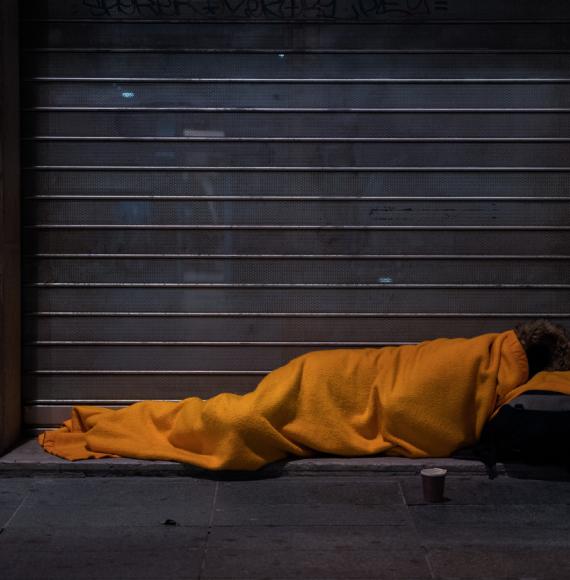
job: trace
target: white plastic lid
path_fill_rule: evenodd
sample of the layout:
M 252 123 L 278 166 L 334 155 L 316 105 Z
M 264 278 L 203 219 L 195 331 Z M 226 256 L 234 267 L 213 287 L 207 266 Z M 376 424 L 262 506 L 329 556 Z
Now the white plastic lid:
M 439 477 L 444 476 L 447 474 L 447 470 L 442 468 L 427 468 L 421 470 L 421 475 L 431 477 Z

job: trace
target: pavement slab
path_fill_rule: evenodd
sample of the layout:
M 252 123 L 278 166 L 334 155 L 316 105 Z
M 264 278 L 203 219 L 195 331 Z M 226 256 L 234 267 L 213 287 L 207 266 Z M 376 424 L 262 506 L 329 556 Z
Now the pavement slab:
M 15 480 L 6 480 L 0 479 L 0 527 L 4 526 L 14 514 L 16 510 L 20 507 L 32 486 L 33 481 L 29 479 Z
M 9 527 L 4 530 L 0 543 L 0 549 L 5 556 L 13 551 L 66 552 L 71 554 L 82 551 L 103 552 L 112 551 L 145 552 L 150 549 L 163 548 L 167 550 L 201 550 L 205 549 L 208 533 L 208 527 L 155 524 L 147 526 L 106 526 L 103 530 L 101 527 L 79 526 L 74 528 L 50 526 Z
M 263 481 L 243 481 L 220 482 L 217 494 L 216 502 L 218 507 L 227 503 L 232 505 L 241 504 L 271 504 L 275 505 L 288 504 L 316 504 L 323 505 L 345 503 L 352 505 L 403 505 L 404 501 L 398 479 L 350 477 L 337 477 L 330 475 L 325 478 L 313 479 L 307 479 L 301 487 L 295 478 L 282 478 L 278 486 L 269 486 Z
M 386 506 L 372 505 L 368 506 L 344 504 L 329 504 L 325 505 L 311 504 L 304 505 L 292 504 L 274 505 L 243 504 L 239 505 L 216 507 L 213 519 L 213 525 L 217 526 L 226 525 L 303 525 L 348 525 L 352 524 L 365 525 L 404 525 L 410 521 L 406 506 Z
M 535 479 L 519 479 L 502 476 L 493 480 L 486 478 L 458 476 L 446 476 L 444 497 L 455 505 L 497 505 L 514 504 L 537 505 L 560 504 L 570 504 L 570 482 Z M 429 503 L 424 500 L 420 477 L 415 476 L 411 477 L 398 477 L 407 505 L 425 505 Z
M 356 523 L 360 525 L 405 525 L 409 520 L 398 481 L 368 480 L 335 477 L 323 479 L 306 479 L 301 485 L 296 478 L 282 479 L 278 485 L 269 485 L 264 481 L 244 482 L 220 482 L 217 493 L 213 522 L 215 526 L 228 525 L 348 525 Z
M 570 537 L 569 506 L 557 505 L 542 506 L 524 505 L 515 505 L 457 506 L 449 505 L 411 507 L 410 511 L 423 545 L 429 548 L 456 546 L 500 546 L 557 547 L 568 546 Z
M 305 550 L 314 552 L 332 550 L 348 550 L 352 549 L 361 551 L 386 550 L 402 550 L 403 545 L 419 549 L 420 543 L 416 532 L 411 525 L 394 526 L 382 525 L 301 525 L 283 526 L 272 525 L 268 526 L 214 526 L 208 538 L 208 548 L 212 550 L 223 549 L 246 550 L 257 550 L 261 546 L 268 549 L 300 551 Z
M 135 478 L 108 479 L 65 478 L 59 479 L 36 480 L 23 504 L 9 523 L 13 527 L 48 526 L 70 527 L 83 526 L 138 526 L 153 525 L 168 519 L 174 519 L 181 524 L 198 526 L 208 525 L 212 506 L 215 483 L 201 480 L 150 478 L 143 484 Z
M 422 549 L 390 550 L 392 551 L 351 549 L 345 550 L 333 549 L 316 551 L 306 550 L 293 551 L 261 548 L 257 550 L 219 549 L 214 552 L 208 551 L 202 578 L 244 578 L 253 579 L 283 577 L 298 578 L 327 576 L 340 579 L 351 579 L 357 577 L 370 577 L 382 579 L 421 578 L 430 579 L 431 575 Z
M 107 550 L 105 552 L 85 550 L 76 551 L 71 554 L 67 551 L 12 551 L 8 553 L 0 551 L 2 558 L 2 578 L 6 580 L 75 580 L 82 579 L 97 580 L 106 579 L 121 580 L 130 579 L 137 580 L 178 579 L 182 580 L 199 579 L 203 556 L 201 550 L 187 550 L 182 552 L 178 550 L 166 549 L 162 546 L 149 546 L 146 551 Z
M 488 545 L 486 546 L 456 546 L 436 548 L 429 551 L 429 560 L 436 577 L 445 578 L 452 576 L 479 580 L 483 578 L 517 578 L 521 580 L 562 580 L 570 578 L 570 553 L 567 548 L 560 547 L 544 548 L 529 546 L 517 546 L 513 547 L 503 546 L 499 548 Z

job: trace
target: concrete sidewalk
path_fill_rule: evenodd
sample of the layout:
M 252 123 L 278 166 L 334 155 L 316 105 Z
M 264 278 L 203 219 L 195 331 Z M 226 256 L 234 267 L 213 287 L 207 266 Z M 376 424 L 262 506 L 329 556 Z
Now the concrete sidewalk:
M 382 458 L 354 459 L 318 458 L 309 463 L 289 462 L 277 469 L 247 474 L 206 472 L 202 470 L 177 471 L 177 464 L 155 465 L 154 472 L 147 470 L 147 462 L 120 461 L 113 469 L 87 468 L 74 462 L 75 471 L 53 468 L 61 463 L 53 457 L 49 473 L 38 459 L 33 443 L 18 453 L 28 455 L 28 465 L 16 467 L 15 456 L 2 458 L 0 485 L 0 579 L 138 579 L 259 578 L 418 579 L 439 578 L 570 579 L 570 481 L 568 472 L 554 468 L 500 466 L 503 474 L 491 482 L 477 463 L 448 460 L 413 461 Z M 419 469 L 424 464 L 446 466 L 450 472 L 446 481 L 446 501 L 438 505 L 423 502 Z M 133 475 L 137 469 L 147 476 Z
M 342 476 L 282 477 L 245 481 L 208 480 L 191 477 L 45 477 L 0 479 L 0 557 L 3 579 L 97 579 L 300 578 L 377 579 L 486 578 L 563 579 L 570 578 L 570 487 L 567 482 L 523 480 L 502 477 L 493 481 L 476 476 L 448 476 L 444 504 L 426 504 L 422 499 L 418 476 L 370 474 Z

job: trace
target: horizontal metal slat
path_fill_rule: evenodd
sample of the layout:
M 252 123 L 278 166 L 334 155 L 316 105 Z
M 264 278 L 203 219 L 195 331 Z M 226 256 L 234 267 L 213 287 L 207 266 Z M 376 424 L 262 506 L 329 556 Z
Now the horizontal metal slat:
M 320 289 L 280 289 L 262 290 L 253 288 L 230 290 L 226 289 L 132 288 L 38 288 L 29 290 L 24 297 L 24 308 L 25 312 L 47 311 L 168 312 L 199 312 L 206 313 L 223 312 L 248 313 L 252 312 L 317 313 L 341 312 L 346 313 L 388 312 L 401 313 L 416 311 L 431 312 L 477 312 L 490 314 L 494 312 L 512 313 L 539 312 L 562 313 L 566 311 L 570 291 L 566 289 L 392 289 L 385 288 L 367 289 L 338 289 L 327 291 Z
M 570 113 L 569 109 L 568 113 L 504 112 L 495 113 L 489 112 L 469 113 L 465 112 L 439 113 L 422 112 L 398 113 L 379 112 L 375 113 L 246 113 L 232 112 L 212 113 L 132 112 L 128 111 L 68 112 L 47 111 L 41 112 L 28 112 L 23 115 L 22 133 L 26 136 L 122 136 L 137 137 L 168 134 L 173 136 L 284 137 L 350 137 L 354 138 L 383 137 L 570 137 Z
M 273 143 L 243 142 L 229 143 L 179 142 L 153 143 L 146 142 L 76 143 L 52 142 L 23 143 L 22 151 L 23 161 L 26 165 L 133 167 L 222 167 L 229 165 L 233 167 L 326 167 L 465 167 L 487 166 L 492 167 L 554 167 L 569 168 L 568 145 L 557 143 L 536 144 L 532 143 L 369 143 Z
M 25 285 L 26 288 L 46 288 L 69 289 L 73 288 L 134 289 L 192 289 L 196 288 L 218 290 L 222 289 L 229 290 L 254 289 L 260 290 L 289 289 L 306 289 L 310 290 L 319 289 L 325 290 L 366 289 L 499 289 L 505 290 L 534 289 L 570 289 L 570 284 L 519 284 L 497 283 L 491 284 L 453 283 L 449 284 L 445 283 L 392 284 L 386 283 L 362 284 L 293 284 L 289 283 L 269 284 L 182 283 L 126 283 L 120 282 L 106 283 L 62 283 L 38 282 Z
M 24 226 L 25 230 L 71 230 L 113 231 L 124 230 L 155 231 L 182 231 L 189 230 L 212 231 L 218 230 L 229 231 L 253 231 L 257 230 L 272 232 L 312 230 L 319 231 L 365 231 L 382 230 L 389 231 L 398 230 L 423 231 L 436 230 L 475 231 L 486 232 L 506 230 L 531 231 L 537 230 L 559 232 L 570 230 L 570 226 L 518 225 L 513 226 L 461 225 L 444 226 L 440 225 L 433 226 L 417 225 L 319 225 L 188 225 L 173 225 L 121 224 L 103 225 L 99 224 L 65 225 L 38 224 Z
M 23 360 L 24 368 L 42 371 L 123 371 L 137 371 L 168 372 L 201 370 L 206 371 L 265 371 L 285 364 L 292 359 L 311 351 L 331 349 L 326 347 L 294 346 L 222 346 L 215 348 L 207 346 L 170 346 L 166 348 L 153 346 L 50 346 L 24 347 L 23 352 Z
M 332 83 L 306 82 L 285 83 L 257 82 L 203 82 L 171 83 L 166 79 L 161 83 L 129 81 L 91 82 L 87 80 L 79 82 L 26 82 L 22 94 L 24 107 L 129 107 L 238 108 L 271 108 L 284 110 L 303 108 L 323 110 L 330 109 L 346 109 L 348 115 L 351 109 L 454 109 L 555 108 L 569 105 L 570 84 L 554 84 L 544 81 L 529 83 L 467 83 L 460 84 L 432 83 L 410 84 L 367 82 L 354 83 L 340 82 Z M 211 130 L 226 131 L 225 122 L 218 122 Z M 255 121 L 247 114 L 247 122 Z M 123 116 L 121 120 L 126 126 L 127 121 Z M 210 124 L 215 120 L 210 113 Z
M 235 253 L 240 254 L 282 254 L 285 247 L 289 254 L 304 254 L 308 252 L 322 254 L 379 254 L 412 253 L 439 254 L 448 253 L 501 255 L 508 253 L 522 256 L 535 254 L 552 255 L 566 255 L 570 246 L 570 230 L 552 231 L 541 229 L 524 231 L 525 244 L 521 244 L 521 232 L 517 230 L 490 231 L 472 230 L 344 230 L 230 230 L 153 230 L 151 235 L 145 230 L 122 230 L 119 235 L 108 235 L 107 231 L 73 229 L 51 230 L 27 230 L 24 239 L 25 252 L 64 253 L 71 251 L 93 253 L 184 253 L 191 249 L 194 253 L 213 254 Z
M 566 261 L 543 259 L 526 260 L 522 258 L 494 260 L 481 259 L 430 259 L 426 257 L 413 259 L 336 260 L 302 259 L 257 260 L 175 259 L 170 260 L 154 259 L 53 259 L 43 258 L 26 261 L 24 269 L 24 283 L 125 283 L 146 284 L 157 283 L 192 284 L 196 283 L 265 284 L 421 284 L 570 284 L 570 256 Z
M 443 316 L 355 317 L 334 318 L 316 317 L 230 317 L 212 316 L 189 317 L 85 316 L 59 316 L 55 314 L 48 316 L 25 316 L 23 320 L 24 341 L 198 341 L 209 342 L 222 340 L 240 342 L 247 341 L 322 342 L 332 340 L 350 342 L 417 342 L 439 337 L 474 336 L 479 334 L 507 330 L 526 319 L 520 316 L 498 317 L 492 315 L 447 317 Z M 568 323 L 563 317 L 552 321 L 561 324 Z
M 171 227 L 178 225 L 239 225 L 344 226 L 414 225 L 419 226 L 475 225 L 488 224 L 508 226 L 536 225 L 545 226 L 570 226 L 569 198 L 564 201 L 529 200 L 521 201 L 465 201 L 457 202 L 442 200 L 436 202 L 412 200 L 400 201 L 337 201 L 325 202 L 304 200 L 292 202 L 280 201 L 249 202 L 211 201 L 164 202 L 120 200 L 115 201 L 39 200 L 29 204 L 25 211 L 26 223 L 46 225 L 162 225 Z
M 427 23 L 439 20 L 480 20 L 489 21 L 509 19 L 525 19 L 533 20 L 570 18 L 570 10 L 565 2 L 558 0 L 544 0 L 540 3 L 524 0 L 504 0 L 499 3 L 488 0 L 482 0 L 475 3 L 469 0 L 456 0 L 452 3 L 430 0 L 412 3 L 396 2 L 391 4 L 375 3 L 368 5 L 355 3 L 351 0 L 341 0 L 335 3 L 323 2 L 275 5 L 261 2 L 254 5 L 244 4 L 233 4 L 216 0 L 202 4 L 176 2 L 124 0 L 120 2 L 89 2 L 47 3 L 42 0 L 29 0 L 23 6 L 22 18 L 46 18 L 67 19 L 90 18 L 105 22 L 107 18 L 119 18 L 125 20 L 149 19 L 159 21 L 166 19 L 196 20 L 243 19 L 250 21 L 257 19 L 272 21 L 286 20 L 299 21 L 314 19 L 330 22 L 337 20 L 370 20 L 384 22 L 398 21 Z
M 271 173 L 321 173 L 325 172 L 334 173 L 363 173 L 367 172 L 374 173 L 388 172 L 393 173 L 485 173 L 489 174 L 520 173 L 570 173 L 570 167 L 560 166 L 525 167 L 517 166 L 420 166 L 375 166 L 371 167 L 363 166 L 359 167 L 341 166 L 249 166 L 245 167 L 235 166 L 165 166 L 97 165 L 29 165 L 23 167 L 24 171 L 55 171 L 59 172 L 64 171 L 79 172 L 83 171 L 114 172 L 147 172 L 152 173 L 165 172 L 169 173 L 216 172 L 227 172 L 236 173 L 240 172 Z
M 106 47 L 89 47 L 75 46 L 73 47 L 24 47 L 21 51 L 25 54 L 135 54 L 139 55 L 150 54 L 164 55 L 179 54 L 232 54 L 236 55 L 251 54 L 268 54 L 273 55 L 277 52 L 280 57 L 296 54 L 302 55 L 323 54 L 351 55 L 418 54 L 422 55 L 441 54 L 449 55 L 454 54 L 475 54 L 526 55 L 565 54 L 570 53 L 568 49 L 535 49 L 531 48 L 498 50 L 486 48 L 456 49 L 451 48 L 443 49 L 426 49 L 422 48 L 410 49 L 387 48 L 383 49 L 358 48 L 289 48 L 277 49 L 252 47 L 232 48 L 191 48 L 180 46 L 166 48 L 162 47 L 132 47 L 128 48 Z
M 567 78 L 570 67 L 570 55 L 560 54 L 526 55 L 498 54 L 429 54 L 385 54 L 381 55 L 351 54 L 254 54 L 171 54 L 166 58 L 159 54 L 94 54 L 90 53 L 48 54 L 37 53 L 23 60 L 22 70 L 25 77 L 85 77 L 87 70 L 89 77 L 216 78 L 397 78 L 540 78 L 558 77 Z
M 281 254 L 190 254 L 186 253 L 174 254 L 131 254 L 127 253 L 105 254 L 56 253 L 52 254 L 38 253 L 23 256 L 26 260 L 47 259 L 59 260 L 63 259 L 109 260 L 107 259 L 120 260 L 197 260 L 201 261 L 208 260 L 269 260 L 273 261 L 286 260 L 411 260 L 515 260 L 540 260 L 565 261 L 570 259 L 570 255 L 539 255 L 535 254 L 521 255 L 498 254 L 494 255 L 474 254 L 374 254 Z
M 110 195 L 76 195 L 72 194 L 54 195 L 34 195 L 24 196 L 24 200 L 29 202 L 46 201 L 137 201 L 170 202 L 211 201 L 250 202 L 257 201 L 261 202 L 278 201 L 282 202 L 317 201 L 325 203 L 330 202 L 341 202 L 364 201 L 378 202 L 401 201 L 413 201 L 436 202 L 440 201 L 455 202 L 464 202 L 543 201 L 553 201 L 566 202 L 568 198 L 564 196 L 455 196 L 416 196 L 412 195 L 396 196 L 333 196 L 329 197 L 320 195 L 294 196 L 262 196 L 233 196 L 211 195 L 140 195 L 134 194 L 130 195 L 116 194 L 111 193 Z
M 252 48 L 271 50 L 288 49 L 361 49 L 376 50 L 397 48 L 402 49 L 464 49 L 510 50 L 517 49 L 557 49 L 570 48 L 566 23 L 531 24 L 489 23 L 486 27 L 475 24 L 438 24 L 416 27 L 411 35 L 409 25 L 392 23 L 382 26 L 380 35 L 377 23 L 346 24 L 329 22 L 324 26 L 320 24 L 297 22 L 292 32 L 290 24 L 278 23 L 243 22 L 232 25 L 208 22 L 193 23 L 189 22 L 140 23 L 106 22 L 102 27 L 90 22 L 60 22 L 49 23 L 25 22 L 22 31 L 24 47 L 78 48 L 85 47 L 139 48 L 150 45 L 155 48 L 217 49 L 221 47 L 228 49 Z
M 30 146 L 40 143 L 57 143 L 89 145 L 102 143 L 109 144 L 199 144 L 255 144 L 259 143 L 282 144 L 359 144 L 375 145 L 380 144 L 482 144 L 502 144 L 506 143 L 523 144 L 565 144 L 570 143 L 570 137 L 413 137 L 409 136 L 405 137 L 298 137 L 294 136 L 282 137 L 241 137 L 199 136 L 173 136 L 169 137 L 153 136 L 128 137 L 124 136 L 32 136 L 21 138 L 22 142 Z
M 29 426 L 38 427 L 37 431 L 30 433 L 31 436 L 36 436 L 45 429 L 49 429 L 60 425 L 71 417 L 72 405 L 67 404 L 65 405 L 25 405 L 23 408 L 23 421 L 25 426 Z M 110 404 L 104 406 L 115 410 L 121 408 L 126 405 L 116 405 Z
M 73 369 L 69 370 L 35 370 L 28 371 L 32 374 L 40 376 L 56 376 L 60 375 L 75 376 L 103 376 L 107 375 L 126 376 L 199 376 L 222 374 L 224 375 L 231 374 L 253 376 L 264 375 L 271 371 L 266 370 L 262 371 L 257 371 L 251 370 L 241 371 L 221 370 L 223 371 L 207 370 L 112 370 L 108 369 L 82 370 Z
M 159 195 L 163 192 L 169 195 L 185 195 L 190 193 L 198 195 L 292 195 L 303 196 L 316 195 L 337 196 L 350 194 L 354 196 L 415 195 L 474 195 L 537 196 L 569 195 L 570 191 L 570 171 L 532 172 L 524 169 L 498 175 L 492 171 L 435 172 L 431 171 L 418 172 L 358 171 L 345 172 L 305 171 L 213 171 L 189 172 L 161 171 L 101 171 L 31 170 L 23 171 L 22 191 L 24 195 L 91 194 L 136 194 Z
M 521 312 L 516 314 L 501 312 L 486 313 L 482 312 L 354 312 L 179 312 L 156 312 L 132 311 L 127 310 L 117 311 L 94 310 L 90 311 L 69 310 L 31 311 L 22 313 L 24 317 L 37 318 L 65 317 L 70 318 L 99 317 L 108 319 L 120 317 L 131 318 L 163 318 L 167 319 L 210 318 L 229 318 L 234 319 L 250 318 L 254 319 L 281 318 L 291 319 L 300 318 L 328 319 L 341 318 L 347 319 L 351 318 L 358 319 L 373 318 L 382 319 L 386 318 L 395 319 L 411 318 L 415 319 L 426 318 L 443 318 L 447 319 L 470 318 L 476 319 L 493 317 L 498 320 L 515 316 L 521 318 L 570 318 L 570 313 L 558 312 Z
M 528 84 L 532 85 L 547 84 L 562 86 L 570 83 L 570 77 L 561 76 L 493 77 L 346 77 L 236 77 L 229 76 L 215 77 L 171 76 L 167 77 L 133 76 L 48 76 L 29 76 L 21 78 L 22 82 L 30 84 L 37 83 L 47 84 L 56 83 L 77 84 L 90 83 L 102 85 L 109 83 L 174 84 L 233 84 L 238 85 L 289 84 L 338 85 L 342 84 L 355 85 L 361 84 L 402 85 L 446 85 L 450 86 L 463 85 L 511 85 Z M 201 110 L 195 107 L 180 107 L 175 110 Z M 82 110 L 84 107 L 65 107 L 71 110 Z M 139 107 L 124 107 L 120 109 L 127 109 L 139 110 Z M 148 109 L 161 109 L 160 107 L 152 108 Z
M 134 341 L 61 341 L 47 340 L 49 341 L 29 341 L 24 343 L 25 347 L 30 349 L 39 348 L 82 347 L 96 348 L 101 347 L 142 347 L 146 348 L 153 347 L 169 348 L 167 347 L 186 348 L 199 347 L 203 348 L 228 347 L 254 347 L 259 348 L 268 347 L 272 348 L 279 347 L 294 347 L 298 348 L 312 347 L 328 349 L 337 348 L 381 348 L 389 346 L 401 346 L 410 342 L 403 343 L 370 341 L 366 342 L 350 341 L 351 342 L 335 341 L 253 341 L 155 341 L 142 340 Z
M 74 401 L 87 400 L 97 401 L 152 399 L 181 399 L 191 396 L 198 396 L 202 398 L 208 398 L 220 392 L 230 392 L 241 394 L 252 390 L 263 379 L 263 374 L 248 375 L 241 373 L 218 373 L 194 375 L 182 374 L 177 375 L 135 374 L 128 375 L 114 374 L 104 375 L 104 381 L 101 375 L 39 374 L 23 373 L 23 386 L 24 400 L 30 404 L 36 401 L 49 401 L 53 404 L 60 400 Z
M 131 137 L 117 136 L 112 137 L 76 136 L 33 136 L 21 138 L 22 142 L 31 145 L 41 143 L 52 143 L 81 144 L 85 145 L 102 143 L 109 144 L 203 144 L 215 143 L 234 144 L 255 144 L 259 143 L 284 144 L 334 144 L 338 143 L 347 144 L 367 144 L 371 145 L 382 144 L 451 144 L 502 144 L 506 143 L 523 144 L 565 144 L 570 142 L 570 138 L 566 137 L 410 137 L 291 137 L 250 137 L 174 136 L 170 137 L 150 136 Z
M 117 316 L 131 318 L 163 318 L 173 319 L 206 318 L 221 318 L 225 319 L 242 318 L 262 319 L 271 318 L 313 318 L 317 319 L 352 318 L 358 319 L 371 318 L 379 319 L 388 318 L 392 319 L 409 318 L 442 318 L 446 319 L 469 318 L 485 318 L 492 317 L 497 319 L 517 317 L 524 318 L 570 318 L 570 313 L 535 312 L 507 313 L 503 312 L 481 313 L 466 312 L 462 313 L 454 312 L 423 312 L 419 311 L 413 312 L 324 312 L 297 312 L 293 313 L 275 312 L 211 312 L 207 313 L 201 312 L 178 312 L 112 311 L 97 310 L 93 311 L 51 311 L 36 311 L 24 312 L 22 316 L 34 318 L 55 317 L 82 318 L 87 317 L 117 318 Z

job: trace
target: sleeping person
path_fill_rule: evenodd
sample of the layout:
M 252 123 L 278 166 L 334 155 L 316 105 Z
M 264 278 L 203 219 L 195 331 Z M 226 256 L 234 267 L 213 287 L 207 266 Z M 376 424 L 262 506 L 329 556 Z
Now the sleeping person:
M 71 460 L 116 456 L 177 461 L 213 470 L 256 470 L 269 463 L 292 456 L 306 458 L 325 453 L 346 457 L 382 455 L 415 458 L 450 456 L 459 449 L 477 444 L 485 427 L 507 403 L 527 391 L 538 390 L 570 394 L 570 354 L 568 333 L 562 328 L 543 319 L 519 325 L 511 330 L 468 338 L 440 338 L 411 345 L 314 351 L 299 356 L 266 375 L 252 392 L 242 395 L 223 393 L 205 400 L 192 396 L 179 402 L 142 401 L 118 410 L 85 406 L 73 407 L 71 418 L 59 429 L 42 433 L 37 440 L 47 452 Z

